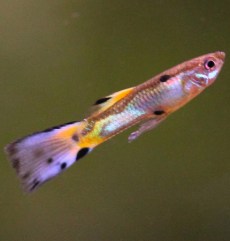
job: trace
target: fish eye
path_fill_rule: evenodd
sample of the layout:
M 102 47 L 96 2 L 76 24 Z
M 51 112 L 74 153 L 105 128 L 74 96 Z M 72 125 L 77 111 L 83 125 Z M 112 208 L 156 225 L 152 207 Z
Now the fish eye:
M 214 60 L 210 59 L 212 60 L 207 60 L 204 65 L 204 67 L 208 70 L 210 70 L 214 68 L 216 64 L 215 64 Z

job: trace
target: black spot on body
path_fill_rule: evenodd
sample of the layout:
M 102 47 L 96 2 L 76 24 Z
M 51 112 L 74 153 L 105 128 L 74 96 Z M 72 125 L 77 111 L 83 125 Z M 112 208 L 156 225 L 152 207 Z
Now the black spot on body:
M 80 149 L 78 153 L 77 154 L 76 161 L 83 157 L 88 153 L 90 149 L 86 147 L 87 148 L 84 148 Z
M 61 170 L 64 170 L 66 168 L 67 164 L 68 163 L 63 162 L 60 167 L 61 167 Z
M 161 115 L 165 113 L 163 110 L 157 110 L 153 112 L 155 113 L 153 114 L 157 115 Z
M 50 157 L 47 161 L 48 164 L 51 164 L 53 161 L 52 157 L 51 159 Z
M 98 99 L 94 104 L 94 105 L 98 105 L 103 103 L 109 100 L 110 99 L 112 98 L 110 97 L 103 97 L 105 98 Z
M 172 77 L 169 75 L 162 75 L 160 78 L 160 82 L 165 82 Z

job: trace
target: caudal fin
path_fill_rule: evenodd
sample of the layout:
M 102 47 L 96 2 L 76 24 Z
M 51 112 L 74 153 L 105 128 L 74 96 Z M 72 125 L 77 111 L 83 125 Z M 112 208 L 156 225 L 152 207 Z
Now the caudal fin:
M 23 189 L 27 192 L 33 191 L 48 180 L 54 177 L 73 164 L 77 160 L 85 155 L 93 149 L 84 147 L 78 145 L 80 136 L 78 134 L 82 128 L 83 122 L 74 122 L 51 128 L 42 132 L 36 133 L 16 141 L 6 146 L 5 150 L 22 184 Z

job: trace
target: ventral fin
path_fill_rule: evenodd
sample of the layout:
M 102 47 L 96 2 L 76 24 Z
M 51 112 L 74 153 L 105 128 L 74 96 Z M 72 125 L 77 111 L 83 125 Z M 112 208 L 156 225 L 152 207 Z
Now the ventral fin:
M 93 115 L 96 114 L 98 114 L 104 111 L 116 103 L 120 100 L 127 96 L 128 94 L 132 92 L 133 88 L 129 88 L 118 92 L 116 92 L 108 96 L 98 99 L 94 104 L 92 108 L 92 111 Z
M 145 122 L 142 123 L 137 131 L 131 133 L 129 137 L 128 136 L 128 141 L 131 142 L 136 139 L 142 134 L 153 129 L 159 125 L 165 118 L 166 120 L 167 114 L 164 114 L 160 116 L 154 116 L 150 119 Z

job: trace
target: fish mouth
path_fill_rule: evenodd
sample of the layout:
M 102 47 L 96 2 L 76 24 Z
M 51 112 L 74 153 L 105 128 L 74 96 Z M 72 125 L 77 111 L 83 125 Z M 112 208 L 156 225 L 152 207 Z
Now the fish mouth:
M 225 60 L 225 56 L 226 56 L 225 52 L 221 51 L 217 51 L 216 53 L 215 51 L 215 57 L 222 60 L 223 62 Z

